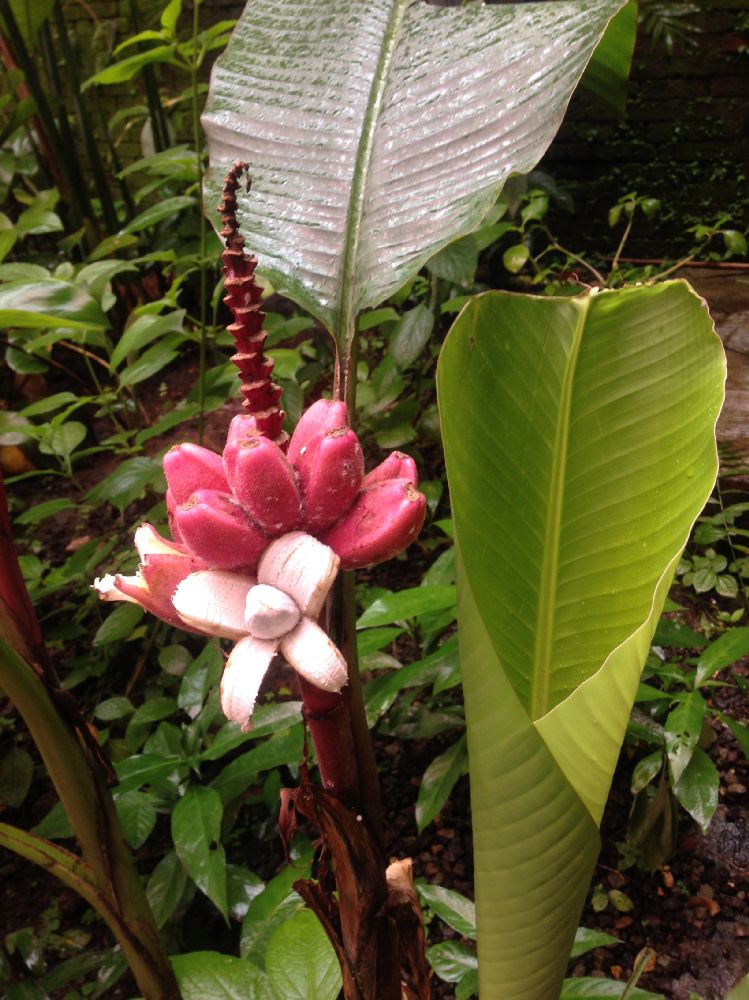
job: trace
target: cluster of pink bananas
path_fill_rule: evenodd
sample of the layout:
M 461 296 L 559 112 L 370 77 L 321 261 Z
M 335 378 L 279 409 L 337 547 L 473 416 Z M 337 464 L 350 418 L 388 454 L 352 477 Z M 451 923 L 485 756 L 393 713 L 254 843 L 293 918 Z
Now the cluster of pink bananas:
M 150 525 L 141 525 L 134 538 L 141 562 L 135 576 L 108 575 L 93 584 L 103 600 L 132 600 L 171 624 L 204 634 L 237 640 L 222 679 L 222 705 L 228 718 L 248 727 L 260 682 L 277 651 L 307 680 L 326 691 L 339 691 L 347 681 L 346 664 L 337 648 L 315 621 L 339 570 L 376 564 L 401 552 L 419 532 L 425 515 L 425 497 L 415 488 L 416 470 L 413 460 L 397 451 L 366 476 L 359 440 L 348 425 L 345 403 L 320 400 L 303 415 L 284 455 L 283 448 L 259 433 L 253 415 L 239 415 L 232 421 L 222 456 L 196 445 L 182 444 L 169 451 L 163 460 L 168 487 L 167 502 L 175 542 L 161 538 Z
M 401 552 L 418 533 L 424 520 L 425 498 L 415 487 L 417 476 L 414 460 L 396 451 L 365 476 L 363 454 L 357 436 L 348 425 L 347 406 L 342 402 L 320 400 L 304 412 L 285 453 L 279 445 L 259 433 L 253 415 L 238 415 L 231 421 L 223 456 L 196 445 L 182 444 L 170 450 L 163 460 L 168 485 L 167 502 L 173 535 L 193 554 L 217 568 L 254 570 L 270 539 L 295 530 L 304 530 L 337 552 L 344 570 L 377 564 Z

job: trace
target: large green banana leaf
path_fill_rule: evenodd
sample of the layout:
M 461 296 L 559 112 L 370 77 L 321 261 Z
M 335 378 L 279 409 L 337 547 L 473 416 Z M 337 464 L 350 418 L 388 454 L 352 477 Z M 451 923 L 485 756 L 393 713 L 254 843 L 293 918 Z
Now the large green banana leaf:
M 476 227 L 510 173 L 530 170 L 543 154 L 560 124 L 570 96 L 608 22 L 625 0 L 568 0 L 448 9 L 410 0 L 250 0 L 226 50 L 214 66 L 203 124 L 208 137 L 211 165 L 206 186 L 210 205 L 217 203 L 226 169 L 235 159 L 249 160 L 253 181 L 252 195 L 239 191 L 241 229 L 275 286 L 318 316 L 343 347 L 353 335 L 355 313 L 383 301 L 445 244 Z
M 692 524 L 710 493 L 717 467 L 714 427 L 723 397 L 726 362 L 705 306 L 685 282 L 675 282 L 559 299 L 490 292 L 475 298 L 462 312 L 448 336 L 439 363 L 438 392 L 459 560 L 459 631 L 468 734 L 476 875 L 481 1000 L 556 1000 L 599 845 L 598 827 L 645 657 L 676 564 Z

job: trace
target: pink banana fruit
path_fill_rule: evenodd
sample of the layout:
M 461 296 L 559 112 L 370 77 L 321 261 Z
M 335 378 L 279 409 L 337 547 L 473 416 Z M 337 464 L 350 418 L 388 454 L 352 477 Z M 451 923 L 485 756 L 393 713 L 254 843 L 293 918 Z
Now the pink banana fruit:
M 340 427 L 334 430 L 314 435 L 303 448 L 296 462 L 303 500 L 305 530 L 314 534 L 338 520 L 352 504 L 360 491 L 364 475 L 364 462 L 362 450 L 356 435 L 349 427 Z
M 418 485 L 418 473 L 415 461 L 409 456 L 399 451 L 393 451 L 385 459 L 365 476 L 362 487 L 366 489 L 378 482 L 390 479 L 405 479 L 414 484 Z
M 301 499 L 296 473 L 277 444 L 262 436 L 252 435 L 237 442 L 233 460 L 227 463 L 227 473 L 232 493 L 252 519 L 271 536 L 284 534 L 300 526 L 301 518 Z
M 187 501 L 176 508 L 174 518 L 181 537 L 190 551 L 204 560 L 211 568 L 224 569 L 242 568 L 253 573 L 260 556 L 269 543 L 269 537 L 249 517 L 232 495 L 209 489 L 198 489 Z
M 170 449 L 163 458 L 163 466 L 169 489 L 176 504 L 183 504 L 198 489 L 208 489 L 227 492 L 228 486 L 221 456 L 207 449 L 193 443 L 183 443 Z
M 398 554 L 410 544 L 422 528 L 426 510 L 426 499 L 408 479 L 386 479 L 362 491 L 349 511 L 328 529 L 319 533 L 319 540 L 334 550 L 340 556 L 342 569 L 353 569 L 378 564 Z
M 302 415 L 294 431 L 289 444 L 287 454 L 288 459 L 292 464 L 296 464 L 301 452 L 307 447 L 313 437 L 348 426 L 348 411 L 345 402 L 324 399 L 320 399 L 307 409 Z

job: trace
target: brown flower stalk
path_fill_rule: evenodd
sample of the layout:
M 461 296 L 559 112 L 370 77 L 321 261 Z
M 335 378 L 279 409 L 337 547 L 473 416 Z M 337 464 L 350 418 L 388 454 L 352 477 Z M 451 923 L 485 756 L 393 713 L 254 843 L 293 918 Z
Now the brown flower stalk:
M 258 258 L 245 252 L 244 243 L 237 221 L 237 194 L 241 175 L 249 169 L 249 164 L 237 160 L 226 175 L 221 202 L 218 207 L 223 223 L 221 234 L 226 244 L 222 256 L 226 293 L 224 300 L 236 320 L 227 328 L 236 343 L 237 351 L 230 360 L 239 368 L 244 407 L 255 417 L 258 430 L 284 448 L 288 439 L 282 428 L 284 414 L 279 405 L 281 388 L 270 379 L 274 362 L 263 353 L 263 347 L 267 334 L 263 327 L 265 315 L 259 307 L 261 291 L 254 278 Z M 246 183 L 249 192 L 251 180 L 248 176 Z

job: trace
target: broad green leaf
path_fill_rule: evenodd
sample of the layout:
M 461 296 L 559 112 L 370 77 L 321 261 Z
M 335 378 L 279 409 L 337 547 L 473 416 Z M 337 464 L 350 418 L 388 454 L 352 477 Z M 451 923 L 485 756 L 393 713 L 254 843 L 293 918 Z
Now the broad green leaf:
M 734 663 L 749 652 L 749 627 L 735 627 L 727 631 L 703 650 L 698 660 L 694 686 L 699 687 L 708 679 L 720 670 Z
M 467 768 L 467 758 L 466 739 L 463 735 L 458 741 L 434 759 L 425 770 L 419 790 L 415 811 L 418 831 L 421 832 L 434 818 L 446 802 L 455 784 Z
M 375 600 L 357 620 L 357 629 L 385 625 L 419 616 L 424 613 L 444 610 L 454 607 L 456 599 L 456 587 L 449 585 L 416 587 L 390 594 Z
M 707 644 L 704 636 L 678 621 L 662 617 L 657 625 L 653 640 L 656 645 L 678 648 L 702 648 Z
M 182 335 L 172 334 L 164 337 L 145 351 L 141 356 L 130 365 L 126 366 L 120 374 L 119 381 L 122 386 L 132 386 L 152 377 L 178 357 L 179 347 L 183 340 Z
M 478 227 L 510 173 L 529 171 L 539 160 L 559 126 L 571 94 L 610 17 L 622 6 L 621 0 L 487 6 L 478 3 L 451 9 L 407 0 L 298 0 L 290 18 L 287 0 L 256 0 L 246 6 L 227 48 L 214 65 L 203 124 L 208 137 L 211 165 L 207 186 L 207 204 L 216 205 L 227 169 L 237 159 L 252 163 L 253 192 L 238 191 L 242 230 L 274 287 L 314 313 L 343 345 L 354 335 L 356 313 L 384 301 L 443 246 Z
M 33 281 L 11 281 L 0 286 L 0 323 L 3 327 L 30 328 L 65 327 L 76 329 L 105 328 L 108 322 L 98 303 L 82 288 L 64 281 L 50 279 Z
M 95 717 L 103 721 L 114 721 L 125 717 L 129 715 L 134 711 L 134 707 L 130 699 L 124 696 L 117 696 L 102 701 L 96 708 L 94 712 Z
M 317 917 L 309 910 L 301 910 L 278 927 L 268 943 L 265 958 L 265 970 L 279 1000 L 337 1000 L 342 984 L 340 965 L 332 946 Z
M 189 953 L 172 957 L 171 961 L 178 981 L 183 1000 L 278 1000 L 271 987 L 267 977 L 261 969 L 249 962 L 231 955 L 206 951 Z
M 464 286 L 472 283 L 477 269 L 479 249 L 476 239 L 473 235 L 468 235 L 450 243 L 431 258 L 427 264 L 427 268 L 433 276 Z
M 172 837 L 177 854 L 188 873 L 203 892 L 212 900 L 225 918 L 227 914 L 226 864 L 224 850 L 220 843 L 221 824 L 223 805 L 217 792 L 212 789 L 196 785 L 190 787 L 174 808 L 171 819 Z
M 461 894 L 442 886 L 418 882 L 416 888 L 422 904 L 428 907 L 460 935 L 474 940 L 476 936 L 476 916 L 474 903 Z
M 462 312 L 445 342 L 438 370 L 438 389 L 459 565 L 459 629 L 471 775 L 481 992 L 502 991 L 503 1000 L 556 1000 L 598 848 L 598 825 L 651 640 L 670 581 L 693 522 L 710 493 L 717 466 L 714 428 L 723 395 L 726 362 L 703 302 L 681 281 L 561 300 L 490 292 L 475 298 Z M 677 401 L 690 398 L 688 411 Z
M 612 19 L 592 56 L 581 81 L 581 88 L 620 117 L 624 115 L 630 69 L 636 39 L 638 8 L 637 0 L 629 0 L 624 8 Z
M 227 864 L 227 895 L 230 914 L 235 920 L 240 921 L 244 918 L 251 902 L 264 888 L 264 884 L 260 877 L 242 865 Z
M 123 794 L 132 788 L 138 788 L 144 785 L 150 785 L 158 789 L 176 785 L 174 778 L 182 764 L 182 760 L 176 756 L 171 758 L 145 753 L 129 757 L 114 766 L 119 779 L 118 792 Z

